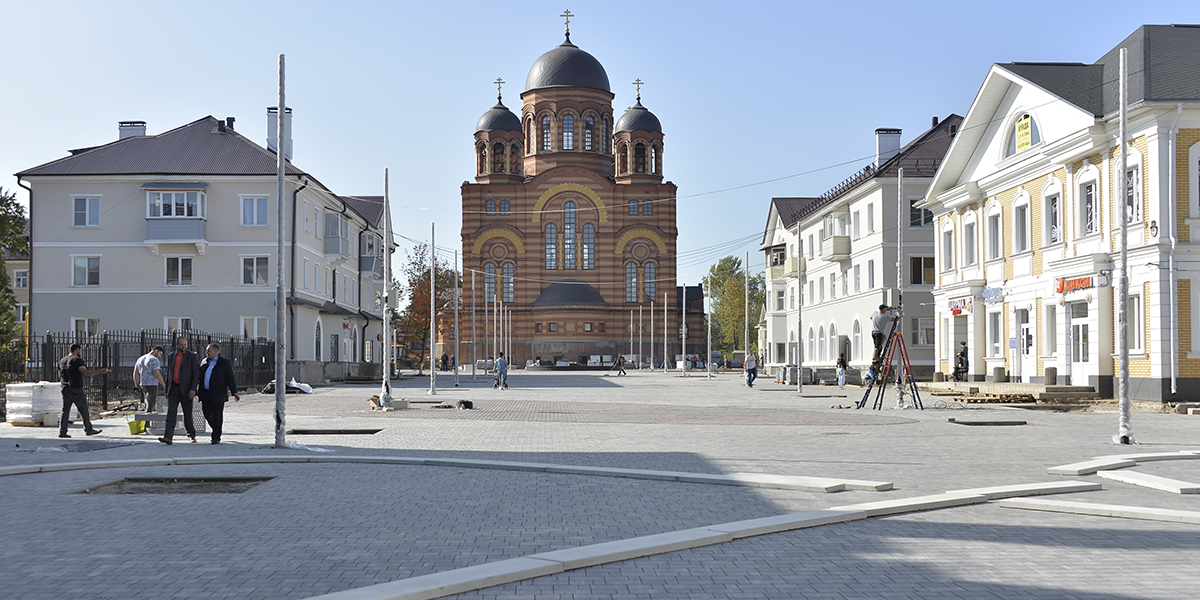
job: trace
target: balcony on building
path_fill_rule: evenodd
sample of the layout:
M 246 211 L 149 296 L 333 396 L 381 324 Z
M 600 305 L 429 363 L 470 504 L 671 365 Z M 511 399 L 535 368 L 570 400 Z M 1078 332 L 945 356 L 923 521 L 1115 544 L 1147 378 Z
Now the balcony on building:
M 850 236 L 845 235 L 827 236 L 822 242 L 821 249 L 821 257 L 828 261 L 842 261 L 848 259 L 851 253 L 851 240 Z
M 162 244 L 195 244 L 198 254 L 203 254 L 207 245 L 206 216 L 207 207 L 205 190 L 208 184 L 203 182 L 170 182 L 145 183 L 141 188 L 146 194 L 147 202 L 145 242 L 154 255 L 158 255 Z

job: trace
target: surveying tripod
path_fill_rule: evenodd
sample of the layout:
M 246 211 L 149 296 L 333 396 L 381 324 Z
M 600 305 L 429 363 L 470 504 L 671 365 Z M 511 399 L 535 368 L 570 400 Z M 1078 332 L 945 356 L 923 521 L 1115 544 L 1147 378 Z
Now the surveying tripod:
M 903 338 L 900 323 L 903 314 L 900 309 L 896 309 L 897 314 L 892 320 L 892 325 L 880 355 L 880 360 L 878 364 L 873 364 L 869 372 L 873 375 L 867 384 L 866 392 L 856 408 L 860 409 L 865 406 L 878 380 L 879 388 L 872 408 L 878 410 L 882 409 L 885 390 L 889 381 L 893 377 L 892 368 L 894 359 L 898 352 L 901 363 L 900 375 L 903 382 L 896 384 L 902 386 L 898 390 L 902 397 L 904 393 L 903 385 L 907 384 L 913 399 L 913 405 L 923 411 L 923 407 L 912 370 L 911 364 Z

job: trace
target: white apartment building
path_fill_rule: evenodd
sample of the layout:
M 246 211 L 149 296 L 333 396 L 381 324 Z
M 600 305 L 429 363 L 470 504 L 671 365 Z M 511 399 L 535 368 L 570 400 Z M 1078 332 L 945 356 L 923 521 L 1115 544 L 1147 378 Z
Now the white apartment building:
M 207 117 L 157 135 L 147 135 L 144 121 L 121 122 L 118 141 L 72 151 L 69 156 L 17 173 L 19 184 L 29 190 L 31 259 L 25 280 L 30 292 L 31 332 L 74 330 L 87 337 L 105 330 L 165 329 L 240 333 L 248 338 L 276 338 L 277 203 L 274 111 L 268 112 L 268 149 L 254 143 L 234 130 L 234 120 Z M 343 376 L 357 370 L 346 366 L 380 362 L 382 346 L 382 198 L 336 195 L 308 173 L 290 164 L 291 139 L 288 135 L 285 194 L 285 288 L 289 360 L 335 366 L 305 373 L 306 379 Z
M 1118 361 L 1117 288 L 1121 231 L 1125 225 L 1128 254 L 1128 331 L 1132 399 L 1169 401 L 1181 399 L 1178 389 L 1200 376 L 1200 321 L 1192 317 L 1200 288 L 1189 283 L 1200 277 L 1200 252 L 1194 242 L 1200 235 L 1200 107 L 1200 25 L 1143 25 L 1095 63 L 1011 63 L 993 64 L 921 206 L 934 212 L 938 242 L 935 300 L 938 369 L 948 373 L 960 341 L 969 344 L 972 380 L 1004 379 L 1035 383 L 1086 385 L 1111 398 Z M 1120 47 L 1128 50 L 1128 131 L 1125 143 L 1127 184 L 1121 187 L 1118 88 Z M 1128 209 L 1126 224 L 1119 221 L 1122 201 Z
M 963 117 L 949 115 L 903 147 L 900 129 L 876 129 L 877 160 L 818 198 L 773 198 L 761 247 L 766 256 L 766 300 L 759 334 L 764 363 L 772 374 L 785 365 L 797 365 L 797 352 L 802 349 L 803 368 L 832 369 L 842 352 L 853 367 L 866 369 L 873 352 L 870 317 L 880 304 L 897 305 L 898 256 L 902 266 L 903 332 L 916 377 L 929 378 L 934 370 L 933 276 L 935 271 L 933 214 L 914 205 L 921 201 Z M 903 169 L 903 209 L 898 203 L 900 169 Z M 902 246 L 898 254 L 898 238 L 903 237 Z

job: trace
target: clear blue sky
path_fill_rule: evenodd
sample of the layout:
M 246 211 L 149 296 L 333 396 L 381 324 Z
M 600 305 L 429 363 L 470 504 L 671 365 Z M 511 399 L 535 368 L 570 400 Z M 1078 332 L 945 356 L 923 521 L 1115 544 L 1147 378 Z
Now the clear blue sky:
M 287 56 L 287 102 L 294 110 L 294 162 L 340 194 L 382 195 L 383 171 L 390 168 L 392 215 L 399 235 L 426 240 L 435 221 L 439 247 L 459 247 L 460 183 L 473 178 L 472 134 L 478 117 L 495 103 L 495 78 L 505 79 L 505 104 L 518 113 L 524 80 L 534 59 L 562 42 L 563 9 L 572 10 L 572 41 L 602 62 L 610 78 L 617 115 L 634 102 L 633 79 L 643 79 L 642 100 L 664 124 L 664 175 L 679 187 L 680 279 L 694 285 L 718 257 L 750 251 L 753 265 L 762 268 L 756 238 L 742 245 L 724 243 L 762 233 L 771 196 L 815 196 L 825 191 L 873 159 L 875 128 L 902 127 L 904 144 L 928 128 L 933 115 L 965 114 L 991 63 L 1016 61 L 1093 62 L 1142 24 L 1200 22 L 1195 2 L 755 2 L 422 2 L 98 1 L 80 2 L 3 0 L 4 38 L 0 68 L 5 84 L 0 106 L 0 186 L 25 194 L 11 174 L 67 155 L 66 150 L 114 141 L 119 120 L 144 120 L 153 135 L 209 115 L 237 117 L 237 130 L 262 144 L 266 136 L 266 108 L 277 103 L 277 54 Z

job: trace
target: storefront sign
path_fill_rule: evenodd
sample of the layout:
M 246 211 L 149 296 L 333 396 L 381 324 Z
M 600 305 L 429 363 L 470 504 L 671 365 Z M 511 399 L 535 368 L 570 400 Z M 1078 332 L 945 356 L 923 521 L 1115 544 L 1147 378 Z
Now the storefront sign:
M 1066 294 L 1073 291 L 1093 288 L 1095 285 L 1093 278 L 1089 276 L 1073 278 L 1056 278 L 1056 293 L 1062 294 Z
M 955 298 L 948 301 L 948 309 L 953 315 L 957 315 L 965 313 L 970 313 L 972 310 L 972 297 L 968 296 L 968 297 Z
M 990 304 L 998 303 L 1003 301 L 1004 293 L 1002 288 L 994 287 L 988 287 L 990 288 L 985 288 L 981 291 L 981 295 L 985 303 Z

